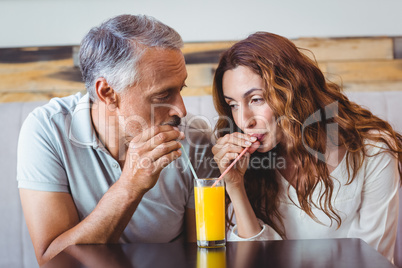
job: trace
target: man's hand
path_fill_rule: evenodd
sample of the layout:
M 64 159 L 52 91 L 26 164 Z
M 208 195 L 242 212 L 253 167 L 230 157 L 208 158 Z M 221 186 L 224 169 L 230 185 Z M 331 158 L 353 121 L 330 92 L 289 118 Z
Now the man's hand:
M 178 128 L 168 125 L 164 125 L 150 128 L 133 138 L 129 145 L 123 170 L 121 179 L 125 179 L 130 180 L 133 185 L 133 190 L 138 193 L 143 194 L 152 188 L 156 183 L 163 168 L 176 159 L 181 156 L 181 144 L 178 140 L 184 139 L 184 133 L 180 132 Z

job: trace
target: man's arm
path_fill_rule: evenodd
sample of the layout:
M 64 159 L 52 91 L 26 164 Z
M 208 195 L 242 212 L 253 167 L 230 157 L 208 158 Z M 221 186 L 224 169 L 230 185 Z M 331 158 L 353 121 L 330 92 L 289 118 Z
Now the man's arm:
M 34 248 L 37 260 L 40 265 L 43 264 L 47 255 L 52 257 L 56 254 L 51 252 L 46 252 L 51 242 L 57 238 L 62 233 L 74 227 L 79 221 L 78 214 L 70 194 L 66 193 L 51 192 L 47 192 L 24 189 L 20 189 L 20 197 L 25 218 Z M 64 247 L 57 251 L 57 252 L 61 251 Z
M 116 243 L 124 230 L 141 200 L 142 195 L 128 191 L 129 187 L 124 187 L 124 180 L 120 180 L 115 183 L 103 197 L 97 206 L 91 214 L 81 222 L 79 222 L 78 214 L 70 194 L 66 193 L 48 192 L 20 189 L 21 199 L 25 217 L 34 247 L 38 263 L 41 265 L 48 261 L 68 246 L 74 244 L 89 244 Z
M 155 185 L 163 168 L 172 161 L 180 156 L 180 143 L 175 140 L 182 137 L 181 133 L 170 126 L 161 126 L 142 132 L 140 141 L 133 139 L 128 150 L 125 164 L 121 176 L 117 182 L 113 184 L 101 199 L 95 209 L 84 219 L 80 222 L 74 203 L 70 194 L 66 193 L 47 192 L 22 189 L 20 190 L 23 209 L 39 265 L 42 265 L 68 246 L 74 244 L 116 243 L 120 237 L 145 193 Z M 138 165 L 145 161 L 150 161 L 150 165 Z

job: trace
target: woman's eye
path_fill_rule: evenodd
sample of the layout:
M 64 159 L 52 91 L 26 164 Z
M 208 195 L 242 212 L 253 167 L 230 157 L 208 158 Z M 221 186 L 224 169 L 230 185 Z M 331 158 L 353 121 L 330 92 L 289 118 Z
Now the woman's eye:
M 262 98 L 252 98 L 250 102 L 254 104 L 259 104 L 264 102 L 264 99 Z
M 239 106 L 235 103 L 228 103 L 229 106 L 232 110 L 237 108 Z

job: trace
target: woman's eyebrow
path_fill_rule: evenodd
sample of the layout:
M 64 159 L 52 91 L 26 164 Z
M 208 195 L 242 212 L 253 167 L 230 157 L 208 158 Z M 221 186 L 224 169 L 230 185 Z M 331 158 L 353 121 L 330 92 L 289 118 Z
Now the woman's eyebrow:
M 259 88 L 252 88 L 243 94 L 243 98 L 245 98 L 251 94 L 255 91 L 258 91 L 256 90 L 261 91 L 263 90 Z
M 251 89 L 244 93 L 242 97 L 245 98 L 247 97 L 255 91 L 262 91 L 262 89 L 258 88 L 251 88 Z M 234 99 L 228 96 L 224 95 L 224 97 L 225 99 L 234 100 Z

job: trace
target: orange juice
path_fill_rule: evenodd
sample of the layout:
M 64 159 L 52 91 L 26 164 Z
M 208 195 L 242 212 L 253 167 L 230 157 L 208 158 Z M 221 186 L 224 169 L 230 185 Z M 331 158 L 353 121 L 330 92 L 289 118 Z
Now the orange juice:
M 212 187 L 209 185 L 201 186 L 199 185 L 194 187 L 196 218 L 197 237 L 197 241 L 223 241 L 224 246 L 225 234 L 225 190 L 222 182 L 216 186 Z M 214 246 L 213 243 L 209 246 Z

